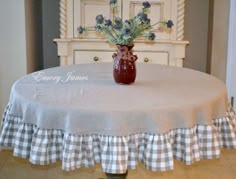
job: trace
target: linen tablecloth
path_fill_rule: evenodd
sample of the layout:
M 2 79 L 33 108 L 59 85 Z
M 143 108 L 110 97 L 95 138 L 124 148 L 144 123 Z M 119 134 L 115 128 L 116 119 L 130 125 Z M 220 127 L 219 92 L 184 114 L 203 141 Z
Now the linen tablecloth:
M 131 85 L 121 85 L 115 84 L 112 78 L 112 64 L 100 64 L 78 65 L 54 68 L 33 73 L 21 78 L 13 85 L 9 102 L 3 117 L 3 122 L 0 140 L 0 146 L 14 148 L 14 155 L 29 159 L 33 164 L 47 164 L 62 160 L 62 168 L 67 171 L 84 166 L 91 167 L 100 162 L 105 173 L 124 173 L 128 169 L 134 169 L 140 160 L 147 168 L 153 171 L 163 171 L 173 169 L 173 158 L 181 160 L 186 164 L 190 164 L 203 158 L 218 158 L 222 147 L 236 148 L 236 138 L 235 115 L 233 111 L 227 113 L 227 92 L 224 84 L 212 76 L 203 73 L 188 69 L 158 65 L 138 64 L 137 69 L 137 78 L 135 83 Z

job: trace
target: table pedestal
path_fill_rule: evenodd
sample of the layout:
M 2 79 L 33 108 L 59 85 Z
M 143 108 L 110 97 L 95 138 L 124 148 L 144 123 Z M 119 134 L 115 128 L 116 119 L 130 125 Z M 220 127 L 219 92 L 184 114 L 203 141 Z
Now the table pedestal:
M 107 179 L 126 179 L 126 177 L 128 174 L 128 169 L 127 172 L 122 174 L 112 174 L 106 173 Z

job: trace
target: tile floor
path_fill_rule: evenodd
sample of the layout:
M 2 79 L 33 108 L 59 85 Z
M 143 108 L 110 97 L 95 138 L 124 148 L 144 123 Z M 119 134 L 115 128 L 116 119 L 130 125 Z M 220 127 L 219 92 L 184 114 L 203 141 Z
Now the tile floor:
M 203 160 L 194 164 L 190 166 L 186 166 L 179 161 L 175 161 L 175 168 L 173 171 L 165 172 L 152 172 L 145 170 L 142 164 L 138 165 L 138 169 L 129 171 L 127 179 L 186 179 L 236 179 L 236 150 L 222 150 L 221 157 L 220 159 L 208 160 Z M 105 175 L 102 171 L 100 165 L 98 165 L 93 169 L 79 169 L 75 171 L 71 172 L 61 172 L 61 162 L 47 166 L 36 166 L 31 164 L 26 159 L 17 158 L 12 156 L 12 151 L 5 150 L 0 152 L 0 179 L 106 179 Z

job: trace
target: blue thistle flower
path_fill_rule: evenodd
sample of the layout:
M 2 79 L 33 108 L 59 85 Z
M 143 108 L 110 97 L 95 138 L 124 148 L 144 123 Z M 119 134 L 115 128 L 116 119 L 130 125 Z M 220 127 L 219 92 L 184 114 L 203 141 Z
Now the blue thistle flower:
M 144 4 L 143 5 L 144 9 L 150 8 L 151 6 L 151 4 L 147 1 L 142 3 Z
M 115 25 L 113 27 L 118 30 L 122 28 L 123 24 L 122 26 L 122 19 L 119 17 L 115 17 Z
M 123 35 L 125 36 L 129 36 L 131 34 L 131 30 L 128 28 L 127 28 L 123 30 Z
M 130 28 L 131 26 L 131 24 L 129 20 L 125 20 L 124 24 L 123 25 L 124 28 Z
M 167 24 L 167 28 L 172 28 L 173 24 L 174 25 L 172 21 L 170 20 L 168 20 L 166 24 Z
M 110 5 L 116 5 L 117 4 L 117 0 L 110 0 Z
M 150 32 L 149 31 L 148 38 L 150 40 L 154 40 L 156 36 L 154 33 Z
M 112 27 L 114 27 L 114 29 L 119 30 L 122 28 L 122 24 L 116 24 Z
M 111 26 L 112 25 L 112 21 L 109 19 L 107 20 L 105 20 L 105 26 Z
M 131 24 L 129 20 L 125 20 L 124 24 L 125 23 L 126 23 L 130 25 Z
M 78 33 L 81 34 L 85 31 L 85 30 L 86 29 L 81 26 L 80 25 L 77 29 Z
M 104 22 L 104 18 L 103 15 L 99 14 L 101 15 L 96 16 L 96 23 L 98 24 L 102 24 Z
M 95 27 L 95 29 L 97 32 L 101 32 L 102 29 L 100 25 L 97 24 Z
M 146 15 L 144 12 L 140 12 L 140 14 L 139 12 L 137 16 L 142 22 L 146 22 L 148 19 L 147 13 Z
M 115 23 L 118 24 L 122 24 L 122 19 L 119 17 L 115 17 Z

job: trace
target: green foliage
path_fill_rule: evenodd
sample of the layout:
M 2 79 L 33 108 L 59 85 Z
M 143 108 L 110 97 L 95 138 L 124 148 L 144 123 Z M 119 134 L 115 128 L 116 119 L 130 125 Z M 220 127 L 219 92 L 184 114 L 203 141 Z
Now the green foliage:
M 110 42 L 114 44 L 127 45 L 132 45 L 134 40 L 138 37 L 144 37 L 150 40 L 154 40 L 155 39 L 155 35 L 151 30 L 153 29 L 154 25 L 161 24 L 167 26 L 165 27 L 170 28 L 173 26 L 173 22 L 170 20 L 156 23 L 152 26 L 150 20 L 148 17 L 148 10 L 151 6 L 149 2 L 143 2 L 143 7 L 142 11 L 132 18 L 128 20 L 123 21 L 122 19 L 115 14 L 117 6 L 117 0 L 110 0 L 110 5 L 113 11 L 113 20 L 107 19 L 101 15 L 101 14 L 96 17 L 96 21 L 95 30 L 102 35 Z M 77 29 L 78 33 L 81 34 L 87 31 L 88 28 L 80 26 Z

